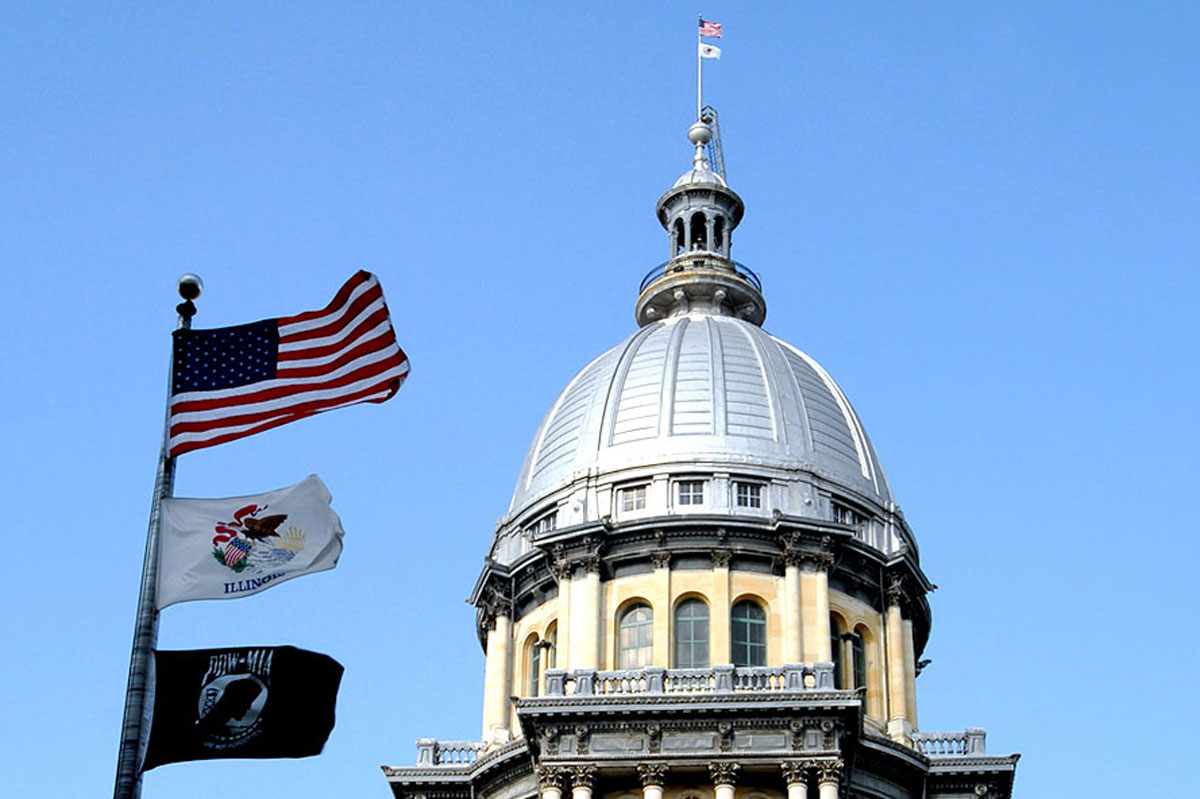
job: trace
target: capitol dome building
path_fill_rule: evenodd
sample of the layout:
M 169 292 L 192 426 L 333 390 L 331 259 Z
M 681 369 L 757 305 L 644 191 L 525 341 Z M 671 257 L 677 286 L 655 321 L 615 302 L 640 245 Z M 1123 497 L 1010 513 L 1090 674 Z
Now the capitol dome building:
M 1017 755 L 988 755 L 983 729 L 928 733 L 918 725 L 916 683 L 932 621 L 926 595 L 934 588 L 921 569 L 916 541 L 892 495 L 880 460 L 849 400 L 827 371 L 803 351 L 763 330 L 767 307 L 759 277 L 731 258 L 732 234 L 743 219 L 744 204 L 707 156 L 713 133 L 708 119 L 687 131 L 695 151 L 691 166 L 656 203 L 657 217 L 668 236 L 668 260 L 644 278 L 634 306 L 638 330 L 585 365 L 553 400 L 528 449 L 507 513 L 499 523 L 470 599 L 486 659 L 478 740 L 419 739 L 415 766 L 383 768 L 396 799 L 563 799 L 773 799 L 1010 797 Z

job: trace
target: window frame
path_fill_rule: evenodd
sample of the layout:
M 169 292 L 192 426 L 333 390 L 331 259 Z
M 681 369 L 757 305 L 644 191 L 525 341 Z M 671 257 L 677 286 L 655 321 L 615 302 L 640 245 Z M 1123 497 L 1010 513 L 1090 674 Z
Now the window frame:
M 763 667 L 767 665 L 768 649 L 767 614 L 761 603 L 755 599 L 745 598 L 734 603 L 730 611 L 730 634 L 731 660 L 734 666 L 743 667 Z M 755 609 L 762 618 L 738 618 L 738 609 L 743 607 Z M 745 641 L 738 641 L 739 623 L 745 633 Z M 761 641 L 755 641 L 751 630 L 758 630 L 761 635 Z M 744 648 L 746 657 L 739 659 L 739 647 Z
M 616 665 L 618 669 L 639 669 L 653 664 L 654 636 L 653 607 L 644 601 L 636 601 L 622 609 L 617 621 L 616 630 Z M 634 642 L 630 645 L 626 645 L 623 634 L 624 630 L 633 630 Z M 646 610 L 646 619 L 630 620 L 631 615 L 642 610 Z
M 649 483 L 638 483 L 618 487 L 617 493 L 617 503 L 619 512 L 623 514 L 635 513 L 645 510 L 647 506 L 649 491 Z M 629 507 L 625 506 L 629 499 Z
M 733 480 L 733 507 L 751 510 L 763 510 L 764 488 L 764 483 L 750 480 Z M 741 494 L 743 489 L 747 489 L 747 499 L 752 498 L 756 504 L 743 504 Z
M 711 613 L 707 602 L 697 596 L 690 596 L 683 599 L 677 603 L 672 614 L 673 635 L 672 660 L 673 668 L 709 668 L 711 664 Z M 690 610 L 696 608 L 703 609 L 703 615 L 682 616 L 685 610 Z M 698 657 L 701 651 L 704 657 Z
M 706 486 L 707 480 L 703 478 L 681 478 L 674 481 L 675 491 L 675 505 L 679 507 L 703 507 L 705 503 Z M 698 499 L 694 489 L 699 488 Z M 687 486 L 686 501 L 684 490 Z

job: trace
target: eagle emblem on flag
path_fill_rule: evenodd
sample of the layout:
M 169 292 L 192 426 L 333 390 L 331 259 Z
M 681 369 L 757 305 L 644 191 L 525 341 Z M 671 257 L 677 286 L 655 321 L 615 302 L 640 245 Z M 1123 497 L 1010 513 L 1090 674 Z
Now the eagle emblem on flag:
M 242 507 L 234 512 L 232 521 L 221 521 L 214 525 L 215 535 L 212 539 L 214 558 L 237 574 L 241 574 L 249 570 L 249 574 L 261 574 L 277 568 L 291 560 L 304 549 L 305 539 L 303 531 L 294 525 L 289 526 L 282 535 L 277 531 L 288 518 L 287 514 L 263 515 L 268 505 L 251 504 Z

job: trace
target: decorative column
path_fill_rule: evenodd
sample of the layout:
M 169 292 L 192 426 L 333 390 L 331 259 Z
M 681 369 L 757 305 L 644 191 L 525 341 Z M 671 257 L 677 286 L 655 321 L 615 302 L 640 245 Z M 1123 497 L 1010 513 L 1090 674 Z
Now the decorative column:
M 488 607 L 485 622 L 489 627 L 486 639 L 485 679 L 482 729 L 484 741 L 491 745 L 498 745 L 509 740 L 508 724 L 511 671 L 510 645 L 511 641 L 511 624 L 507 602 L 496 596 Z
M 563 774 L 562 768 L 553 766 L 538 766 L 536 772 L 539 784 L 541 799 L 561 799 L 562 795 L 561 785 Z
M 575 576 L 571 582 L 570 651 L 570 666 L 571 670 L 584 669 L 600 669 L 599 655 L 600 633 L 599 617 L 600 597 L 600 581 L 599 576 L 600 560 L 598 556 L 589 556 L 579 561 L 583 574 Z
M 802 611 L 800 587 L 800 554 L 794 550 L 787 550 L 784 554 L 785 572 L 783 605 L 785 614 L 784 633 L 784 662 L 799 664 L 803 660 L 801 620 Z
M 731 762 L 709 762 L 710 775 L 714 785 L 715 793 L 715 799 L 733 799 L 737 773 L 740 768 L 739 764 Z
M 571 620 L 570 611 L 571 607 L 572 567 L 571 563 L 563 558 L 553 561 L 550 568 L 557 581 L 558 588 L 557 607 L 557 658 L 556 667 L 568 671 L 572 668 L 570 647 L 571 637 Z
M 832 566 L 833 558 L 829 553 L 803 553 L 800 580 L 801 597 L 803 610 L 803 654 L 806 662 L 831 662 L 828 584 L 828 569 Z
M 709 598 L 711 602 L 710 640 L 711 644 L 710 665 L 732 663 L 730 635 L 731 631 L 729 571 L 731 552 L 727 549 L 715 549 L 711 551 L 712 567 L 712 579 Z
M 594 765 L 570 766 L 570 775 L 572 786 L 572 799 L 591 799 L 595 779 L 596 769 Z
M 807 775 L 810 765 L 807 761 L 782 762 L 781 766 L 787 790 L 787 799 L 807 799 Z
M 652 663 L 663 668 L 670 666 L 670 615 L 671 611 L 670 594 L 671 589 L 670 554 L 664 550 L 658 550 L 650 553 L 654 569 L 653 595 L 649 598 L 652 603 L 653 620 Z M 614 655 L 614 668 L 619 667 Z
M 901 605 L 904 590 L 899 582 L 893 582 L 886 592 L 886 641 L 888 704 L 888 735 L 894 740 L 907 744 L 911 743 L 910 734 L 912 729 L 907 713 L 906 689 L 907 681 L 904 653 L 904 629 Z
M 913 622 L 911 618 L 904 618 L 903 623 L 903 655 L 905 667 L 905 684 L 906 716 L 912 728 L 918 728 L 918 723 L 915 680 L 916 676 L 916 660 L 913 627 Z
M 821 761 L 817 766 L 818 780 L 818 799 L 838 799 L 839 791 L 839 785 L 843 768 L 842 760 Z
M 662 799 L 665 776 L 668 769 L 667 764 L 655 763 L 639 764 L 636 769 L 643 786 L 643 799 Z

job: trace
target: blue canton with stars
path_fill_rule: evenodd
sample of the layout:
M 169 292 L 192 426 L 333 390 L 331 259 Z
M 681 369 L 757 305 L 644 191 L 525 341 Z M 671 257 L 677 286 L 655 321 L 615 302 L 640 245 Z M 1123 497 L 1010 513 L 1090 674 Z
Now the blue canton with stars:
M 276 374 L 279 337 L 277 319 L 263 321 L 231 327 L 206 330 L 194 330 L 182 329 L 174 331 L 174 365 L 172 379 L 172 394 L 195 391 L 210 391 L 232 388 L 274 378 Z

